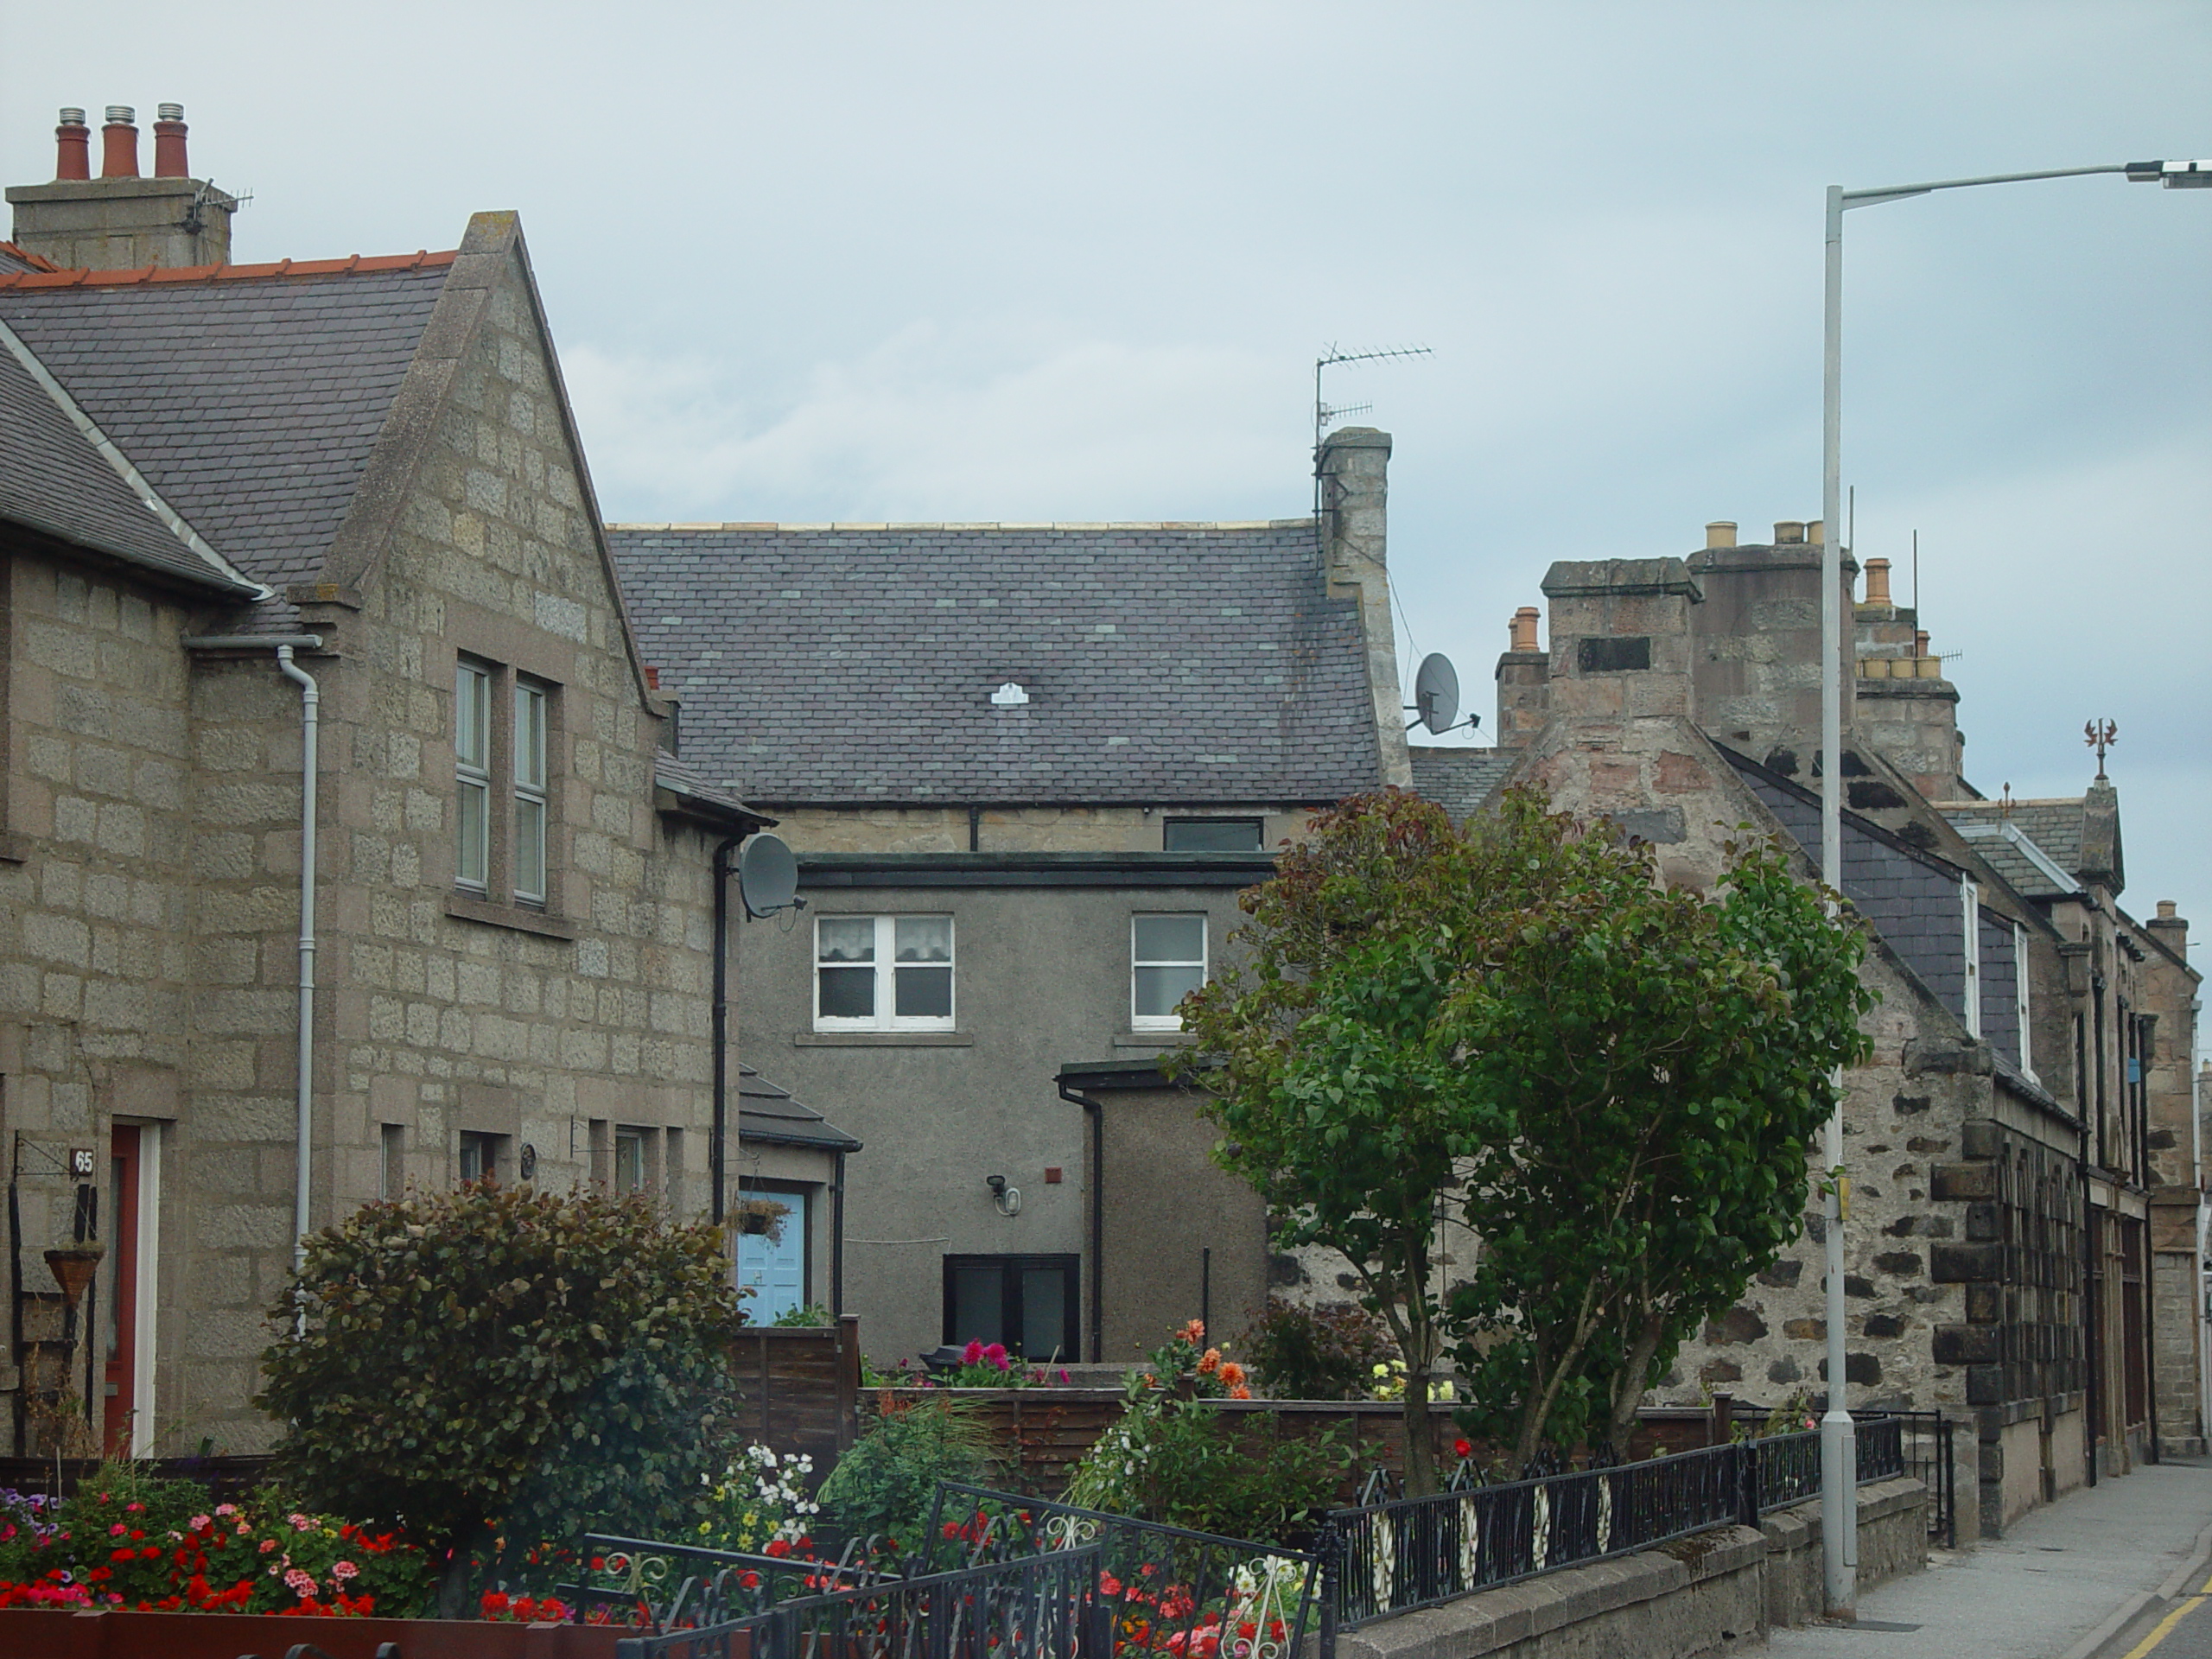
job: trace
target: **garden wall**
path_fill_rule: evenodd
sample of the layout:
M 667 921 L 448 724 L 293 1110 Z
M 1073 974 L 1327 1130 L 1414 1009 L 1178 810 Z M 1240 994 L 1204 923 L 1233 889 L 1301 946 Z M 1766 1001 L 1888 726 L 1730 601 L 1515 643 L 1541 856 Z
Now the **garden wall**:
M 559 1624 L 520 1624 L 439 1620 L 289 1618 L 253 1615 L 0 1609 L 0 1651 L 12 1659 L 227 1659 L 283 1654 L 296 1643 L 311 1642 L 332 1659 L 373 1659 L 379 1643 L 396 1643 L 405 1659 L 613 1659 L 622 1629 Z
M 1338 1637 L 1338 1659 L 1579 1659 L 1592 1654 L 1634 1654 L 1640 1659 L 1682 1659 L 1747 1644 L 1777 1624 L 1802 1622 L 1819 1611 L 1822 1568 L 1817 1498 L 1768 1516 L 1758 1530 L 1739 1526 L 1717 1528 L 1637 1554 L 1554 1573 L 1343 1632 Z M 1862 1589 L 1922 1567 L 1925 1553 L 1924 1491 L 1908 1478 L 1872 1484 L 1859 1489 L 1860 1564 L 1858 1581 Z
M 857 1317 L 848 1315 L 831 1326 L 789 1328 L 766 1326 L 746 1328 L 731 1345 L 731 1366 L 743 1403 L 739 1427 L 756 1441 L 785 1454 L 802 1452 L 812 1457 L 817 1477 L 823 1476 L 857 1437 L 861 1359 Z

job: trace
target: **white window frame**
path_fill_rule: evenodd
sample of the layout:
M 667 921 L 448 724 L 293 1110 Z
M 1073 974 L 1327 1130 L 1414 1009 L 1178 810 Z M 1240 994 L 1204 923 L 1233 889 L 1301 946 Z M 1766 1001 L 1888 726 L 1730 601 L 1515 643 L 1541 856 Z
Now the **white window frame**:
M 817 913 L 814 968 L 812 977 L 814 1028 L 818 1031 L 954 1031 L 957 1014 L 958 953 L 956 918 L 949 912 L 928 912 L 891 914 Z M 948 960 L 941 965 L 950 976 L 950 1011 L 943 1015 L 899 1015 L 896 1014 L 897 925 L 900 921 L 941 920 L 947 925 Z M 873 1013 L 867 1016 L 830 1016 L 822 1013 L 822 929 L 824 923 L 864 921 L 874 924 L 873 955 L 874 982 Z M 861 964 L 847 964 L 845 972 Z
M 1972 878 L 1961 877 L 1960 886 L 1963 925 L 1964 973 L 1963 1021 L 1970 1035 L 1979 1039 L 1983 1034 L 1980 953 L 1980 909 L 1978 889 Z
M 2017 922 L 2013 925 L 2014 962 L 2018 1030 L 2018 1064 L 2023 1073 L 2030 1081 L 2041 1084 L 2031 1061 L 2031 954 L 2028 931 Z
M 545 684 L 517 675 L 513 690 L 513 721 L 511 743 L 513 791 L 512 897 L 518 901 L 543 906 L 548 900 L 549 754 L 551 693 Z
M 462 658 L 456 662 L 454 735 L 456 770 L 454 885 L 470 893 L 488 896 L 491 858 L 492 742 L 492 689 L 495 671 L 486 664 Z M 475 816 L 472 825 L 466 802 L 475 801 Z
M 1143 968 L 1198 968 L 1201 986 L 1210 979 L 1211 917 L 1205 911 L 1137 912 L 1131 916 L 1129 938 L 1129 1009 L 1132 1031 L 1180 1032 L 1185 1028 L 1179 1014 L 1172 1013 L 1163 1015 L 1138 1014 L 1138 971 Z M 1194 961 L 1184 958 L 1139 957 L 1136 931 L 1141 922 L 1165 918 L 1198 920 L 1200 924 L 1201 955 Z

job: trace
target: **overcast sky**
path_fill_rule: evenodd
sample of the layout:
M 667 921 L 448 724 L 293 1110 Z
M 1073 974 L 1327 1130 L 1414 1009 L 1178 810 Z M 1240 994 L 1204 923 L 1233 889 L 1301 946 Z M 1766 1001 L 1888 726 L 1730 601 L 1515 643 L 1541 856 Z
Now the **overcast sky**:
M 607 515 L 651 520 L 1246 518 L 1295 515 L 1308 505 L 1313 362 L 1319 348 L 1429 345 L 1434 358 L 1334 371 L 1329 394 L 1394 434 L 1391 554 L 1405 661 L 1444 650 L 1482 711 L 1507 620 L 1554 559 L 1688 554 L 1710 518 L 1765 526 L 1818 515 L 1821 188 L 2212 153 L 2212 7 L 2191 3 L 1815 4 L 1152 5 L 386 3 L 350 8 L 104 0 L 10 9 L 0 72 L 0 176 L 49 178 L 56 105 L 187 104 L 195 171 L 256 195 L 236 224 L 241 260 L 451 247 L 473 209 L 519 208 Z M 1987 794 L 2076 794 L 2094 774 L 2083 721 L 2115 718 L 2132 912 L 2170 897 L 2212 936 L 2212 196 L 2095 178 L 1941 195 L 1853 213 L 1847 235 L 1846 479 L 1858 488 L 1858 552 L 1895 560 L 1901 599 L 1916 528 L 1924 624 L 1955 663 L 1971 776 Z

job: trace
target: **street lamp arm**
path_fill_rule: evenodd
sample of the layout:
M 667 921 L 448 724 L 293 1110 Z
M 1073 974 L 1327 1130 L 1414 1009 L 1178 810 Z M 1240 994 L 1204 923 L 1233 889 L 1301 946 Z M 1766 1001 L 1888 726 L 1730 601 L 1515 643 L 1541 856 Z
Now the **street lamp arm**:
M 2163 162 L 2109 164 L 1947 180 L 1896 186 L 1841 191 L 1840 199 L 1843 209 L 1875 205 L 1947 189 L 2101 175 L 2126 175 L 2133 181 L 2158 181 L 2169 175 L 2169 164 Z M 2191 172 L 2185 164 L 2174 164 Z

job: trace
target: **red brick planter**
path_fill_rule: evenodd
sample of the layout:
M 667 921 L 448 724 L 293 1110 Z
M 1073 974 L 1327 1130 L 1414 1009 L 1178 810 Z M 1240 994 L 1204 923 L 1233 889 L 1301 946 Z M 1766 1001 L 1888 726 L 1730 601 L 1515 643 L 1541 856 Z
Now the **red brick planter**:
M 14 1608 L 0 1610 L 0 1653 L 10 1659 L 238 1659 L 251 1654 L 276 1659 L 296 1643 L 310 1642 L 334 1659 L 372 1659 L 379 1643 L 396 1642 L 404 1659 L 612 1659 L 623 1630 L 571 1624 L 366 1618 L 308 1619 L 259 1615 L 67 1611 Z

